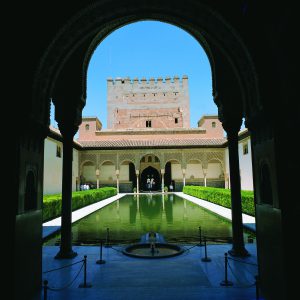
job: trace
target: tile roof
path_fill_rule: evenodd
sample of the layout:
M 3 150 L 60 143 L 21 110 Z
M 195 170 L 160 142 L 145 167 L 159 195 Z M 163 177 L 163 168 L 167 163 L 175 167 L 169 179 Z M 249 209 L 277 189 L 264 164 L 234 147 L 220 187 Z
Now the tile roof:
M 113 140 L 83 141 L 79 141 L 83 148 L 125 148 L 148 147 L 186 147 L 190 146 L 195 147 L 200 147 L 221 146 L 226 143 L 227 139 L 223 138 L 210 139 L 200 138 L 192 138 L 194 139 L 183 138 L 169 137 L 171 138 L 158 139 L 160 138 L 138 139 L 117 139 Z

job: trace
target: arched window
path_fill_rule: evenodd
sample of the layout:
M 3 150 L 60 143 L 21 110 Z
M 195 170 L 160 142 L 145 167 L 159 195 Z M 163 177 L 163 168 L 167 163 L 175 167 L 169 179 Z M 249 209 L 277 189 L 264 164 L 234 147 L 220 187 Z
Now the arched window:
M 88 124 L 85 125 L 85 129 L 87 132 L 90 128 L 90 125 Z
M 24 210 L 26 211 L 33 210 L 37 208 L 37 194 L 35 184 L 35 177 L 33 172 L 31 171 L 30 170 L 27 174 L 26 179 L 25 193 L 24 202 Z
M 212 122 L 212 128 L 215 128 L 216 126 L 216 122 Z

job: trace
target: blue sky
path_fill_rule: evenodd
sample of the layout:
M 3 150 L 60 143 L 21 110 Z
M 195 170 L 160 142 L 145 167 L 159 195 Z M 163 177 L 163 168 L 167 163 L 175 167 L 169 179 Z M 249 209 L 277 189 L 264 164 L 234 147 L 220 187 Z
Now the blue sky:
M 152 21 L 144 21 L 131 24 L 123 27 L 113 32 L 98 46 L 93 55 L 88 69 L 87 86 L 87 102 L 83 112 L 83 116 L 97 116 L 103 124 L 103 128 L 106 128 L 106 79 L 110 77 L 114 78 L 119 77 L 142 78 L 174 76 L 188 75 L 189 79 L 190 102 L 191 118 L 191 127 L 197 127 L 197 122 L 203 114 L 217 114 L 217 108 L 213 101 L 212 94 L 212 88 L 210 64 L 204 51 L 198 42 L 189 34 L 183 30 L 175 26 L 160 22 Z M 55 125 L 52 106 L 51 113 L 51 125 Z

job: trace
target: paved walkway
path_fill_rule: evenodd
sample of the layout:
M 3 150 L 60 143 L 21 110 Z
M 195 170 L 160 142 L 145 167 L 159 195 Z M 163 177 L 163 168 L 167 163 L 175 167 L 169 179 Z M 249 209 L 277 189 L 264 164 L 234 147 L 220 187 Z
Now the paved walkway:
M 79 288 L 79 284 L 83 283 L 83 271 L 76 277 L 83 263 L 76 264 L 71 267 L 43 274 L 43 280 L 47 279 L 50 287 L 58 288 L 66 286 L 73 281 L 72 285 L 60 291 L 48 290 L 48 300 L 94 300 L 98 299 L 105 300 L 212 300 L 256 300 L 255 275 L 257 275 L 256 244 L 246 244 L 247 251 L 252 255 L 246 258 L 235 258 L 236 260 L 229 259 L 228 280 L 233 282 L 233 286 L 221 286 L 220 283 L 225 279 L 224 258 L 224 253 L 231 249 L 231 245 L 207 245 L 207 256 L 211 258 L 211 262 L 201 262 L 205 252 L 204 247 L 196 246 L 188 250 L 191 246 L 185 244 L 186 251 L 181 255 L 170 258 L 150 259 L 134 258 L 123 255 L 121 246 L 103 249 L 103 258 L 107 263 L 100 265 L 95 263 L 99 258 L 99 247 L 74 246 L 73 250 L 77 252 L 78 256 L 72 259 L 58 260 L 54 258 L 60 248 L 56 246 L 43 246 L 43 272 L 82 260 L 84 255 L 87 255 L 87 282 L 92 284 L 92 288 Z
M 90 205 L 77 210 L 73 212 L 72 213 L 72 223 L 73 223 L 96 211 L 97 210 L 125 196 L 127 194 L 120 193 L 119 194 L 114 196 Z M 54 233 L 60 230 L 61 224 L 61 216 L 50 221 L 43 223 L 43 238 L 45 238 Z

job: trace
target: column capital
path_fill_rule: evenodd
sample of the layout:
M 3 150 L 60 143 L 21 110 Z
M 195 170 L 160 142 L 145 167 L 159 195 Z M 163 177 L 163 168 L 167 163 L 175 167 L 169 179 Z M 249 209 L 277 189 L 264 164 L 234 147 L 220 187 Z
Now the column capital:
M 138 174 L 139 176 L 139 170 L 135 170 L 137 176 Z
M 242 118 L 236 117 L 232 117 L 227 119 L 222 120 L 222 125 L 227 134 L 227 135 L 238 134 L 238 133 L 240 130 L 242 123 Z
M 165 169 L 161 169 L 161 174 L 165 174 Z

